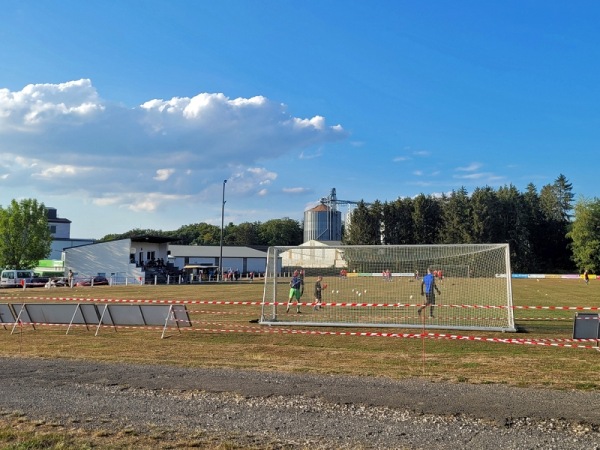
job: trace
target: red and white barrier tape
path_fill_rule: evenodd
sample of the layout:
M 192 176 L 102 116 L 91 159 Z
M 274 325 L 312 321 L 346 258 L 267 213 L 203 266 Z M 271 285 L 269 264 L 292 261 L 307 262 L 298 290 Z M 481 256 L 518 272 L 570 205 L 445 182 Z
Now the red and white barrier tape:
M 28 299 L 37 300 L 62 301 L 88 302 L 111 303 L 120 303 L 133 304 L 138 303 L 161 304 L 191 304 L 214 305 L 255 306 L 286 306 L 288 302 L 237 301 L 201 300 L 163 300 L 141 299 L 122 299 L 88 298 L 52 297 L 35 297 L 21 297 L 17 300 L 24 300 Z M 340 307 L 419 307 L 424 305 L 421 303 L 372 303 L 324 302 L 319 306 Z M 516 306 L 512 305 L 511 309 L 532 310 L 537 310 L 600 311 L 600 306 L 521 306 Z M 509 307 L 505 305 L 478 305 L 456 304 L 444 304 L 440 303 L 435 306 L 439 308 L 460 308 L 483 309 L 508 309 Z M 299 302 L 298 306 L 315 306 L 316 302 Z M 294 306 L 297 304 L 292 302 Z
M 582 343 L 599 343 L 598 339 L 532 339 L 510 338 L 498 338 L 458 335 L 453 335 L 437 333 L 404 333 L 370 332 L 331 331 L 321 330 L 300 330 L 281 328 L 252 327 L 239 325 L 239 329 L 233 329 L 231 325 L 227 325 L 231 328 L 201 328 L 193 327 L 177 328 L 181 331 L 196 331 L 218 333 L 242 333 L 265 334 L 303 335 L 316 336 L 339 336 L 362 337 L 384 337 L 414 339 L 463 340 L 494 343 L 501 343 L 521 345 L 534 345 L 552 347 L 590 349 L 598 349 L 598 345 L 582 345 Z M 101 325 L 101 328 L 110 328 L 142 330 L 164 330 L 164 327 L 154 326 L 123 326 Z M 58 324 L 23 322 L 19 325 L 31 325 L 56 327 L 60 326 L 65 327 L 69 324 Z M 74 324 L 70 326 L 82 327 L 87 325 Z M 174 327 L 166 327 L 170 330 L 174 330 Z

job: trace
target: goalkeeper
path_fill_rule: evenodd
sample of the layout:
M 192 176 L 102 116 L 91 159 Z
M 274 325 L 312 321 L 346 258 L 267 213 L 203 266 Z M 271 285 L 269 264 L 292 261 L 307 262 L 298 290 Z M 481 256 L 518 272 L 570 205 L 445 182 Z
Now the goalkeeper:
M 420 317 L 422 310 L 430 306 L 430 317 L 434 318 L 435 292 L 436 290 L 438 294 L 442 294 L 441 293 L 435 282 L 435 278 L 430 268 L 427 269 L 427 274 L 423 277 L 421 285 L 421 296 L 426 296 L 426 303 L 417 310 Z
M 296 303 L 297 313 L 301 313 L 300 309 L 300 305 L 299 301 L 303 293 L 304 285 L 304 281 L 297 270 L 295 270 L 290 284 L 289 299 L 287 305 L 286 313 L 289 313 L 291 303 L 294 302 Z

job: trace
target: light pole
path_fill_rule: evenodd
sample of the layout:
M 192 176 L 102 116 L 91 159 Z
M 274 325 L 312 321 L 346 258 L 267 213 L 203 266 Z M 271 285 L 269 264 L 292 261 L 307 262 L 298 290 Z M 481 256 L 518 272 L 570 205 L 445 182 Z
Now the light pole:
M 225 195 L 225 186 L 227 182 L 226 178 L 223 182 L 222 201 L 222 206 L 221 225 L 220 248 L 219 269 L 219 273 L 220 281 L 223 281 L 223 249 L 224 227 L 224 217 Z

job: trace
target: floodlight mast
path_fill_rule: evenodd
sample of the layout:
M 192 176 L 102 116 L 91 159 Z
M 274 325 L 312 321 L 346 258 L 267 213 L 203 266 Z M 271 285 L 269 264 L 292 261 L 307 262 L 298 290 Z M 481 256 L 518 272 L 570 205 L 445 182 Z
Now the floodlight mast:
M 223 282 L 223 250 L 224 228 L 224 209 L 226 201 L 225 200 L 225 186 L 227 182 L 227 178 L 223 181 L 222 200 L 222 204 L 221 227 L 220 246 L 219 269 L 219 280 Z

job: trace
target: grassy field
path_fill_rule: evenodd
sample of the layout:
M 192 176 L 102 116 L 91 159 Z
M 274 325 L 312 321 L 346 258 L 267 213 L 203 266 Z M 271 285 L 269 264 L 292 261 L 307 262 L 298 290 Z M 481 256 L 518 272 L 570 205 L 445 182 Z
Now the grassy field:
M 69 358 L 166 364 L 193 367 L 220 367 L 312 373 L 380 376 L 394 378 L 417 377 L 454 382 L 485 383 L 503 383 L 517 386 L 559 389 L 600 390 L 600 352 L 594 349 L 522 345 L 464 340 L 399 338 L 370 336 L 283 334 L 278 332 L 292 327 L 268 327 L 249 322 L 260 316 L 260 306 L 188 304 L 193 327 L 182 333 L 170 329 L 165 339 L 161 339 L 162 329 L 102 328 L 95 337 L 95 330 L 77 326 L 66 335 L 66 327 L 21 327 L 11 334 L 11 327 L 0 327 L 0 356 Z M 227 437 L 199 434 L 195 436 L 166 436 L 159 430 L 150 435 L 139 435 L 133 430 L 99 430 L 91 434 L 77 428 L 46 421 L 32 421 L 20 412 L 0 411 L 0 445 L 6 449 L 135 449 L 199 448 L 209 450 L 230 450 L 243 448 Z M 263 284 L 256 282 L 252 284 L 228 283 L 217 285 L 69 288 L 0 291 L 0 303 L 47 302 L 49 297 L 89 299 L 175 300 L 257 302 L 262 300 Z M 514 280 L 512 285 L 514 306 L 556 306 L 561 307 L 600 306 L 600 281 L 587 285 L 577 280 L 546 279 L 542 280 Z M 523 309 L 515 308 L 514 313 L 519 333 L 479 332 L 451 332 L 476 337 L 559 340 L 572 338 L 574 310 Z M 419 329 L 350 329 L 312 328 L 296 326 L 292 329 L 345 333 L 377 331 L 419 333 Z M 450 295 L 442 295 L 437 303 L 459 301 Z M 448 333 L 442 329 L 421 331 Z M 448 309 L 439 308 L 440 313 L 448 315 Z M 52 300 L 75 305 L 74 301 Z M 323 301 L 340 301 L 326 296 Z M 448 294 L 449 285 L 442 288 Z
M 78 326 L 65 335 L 66 327 L 19 327 L 11 335 L 11 327 L 0 327 L 0 356 L 70 358 L 167 364 L 191 367 L 221 367 L 313 373 L 379 376 L 394 378 L 419 377 L 456 382 L 485 383 L 502 383 L 519 386 L 540 386 L 557 389 L 600 390 L 600 352 L 594 349 L 570 348 L 461 340 L 339 335 L 283 334 L 289 327 L 266 327 L 249 321 L 260 317 L 260 305 L 233 305 L 188 304 L 193 327 L 187 331 L 169 330 L 165 339 L 161 339 L 161 329 L 101 328 L 97 337 L 94 330 Z M 233 282 L 216 285 L 89 287 L 0 291 L 0 303 L 47 301 L 49 297 L 152 300 L 249 301 L 258 302 L 262 299 L 263 285 L 259 281 L 251 284 Z M 600 281 L 585 285 L 582 281 L 561 279 L 526 280 L 516 279 L 512 283 L 514 306 L 599 306 Z M 514 311 L 518 333 L 480 332 L 451 332 L 455 334 L 494 338 L 539 339 L 568 339 L 572 338 L 574 310 L 518 309 Z M 420 329 L 354 329 L 293 327 L 297 329 L 343 333 L 376 331 L 418 333 Z M 425 331 L 450 334 L 442 329 Z

